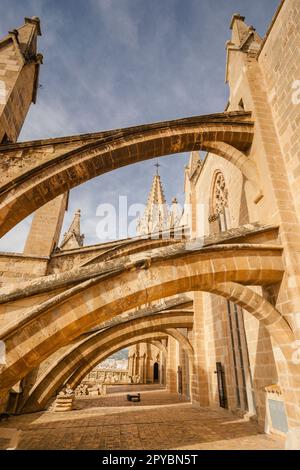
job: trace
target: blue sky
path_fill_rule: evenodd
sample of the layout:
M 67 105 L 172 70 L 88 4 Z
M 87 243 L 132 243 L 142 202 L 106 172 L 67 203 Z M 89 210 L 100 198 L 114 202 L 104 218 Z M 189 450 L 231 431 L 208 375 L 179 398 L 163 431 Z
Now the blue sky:
M 41 20 L 42 36 L 39 40 L 39 50 L 44 56 L 40 80 L 42 87 L 39 91 L 37 104 L 32 106 L 20 136 L 20 141 L 98 131 L 170 119 L 223 111 L 227 102 L 228 90 L 224 82 L 225 66 L 225 43 L 230 37 L 229 25 L 232 14 L 238 12 L 246 17 L 246 22 L 254 26 L 263 37 L 280 0 L 75 0 L 1 0 L 0 35 L 4 36 L 8 31 L 21 25 L 25 16 L 39 16 Z M 96 235 L 96 207 L 103 202 L 117 205 L 118 195 L 127 195 L 129 203 L 145 203 L 154 172 L 153 160 L 117 170 L 89 181 L 71 191 L 69 209 L 65 217 L 63 231 L 67 228 L 75 210 L 80 207 L 82 211 L 82 230 L 86 237 L 86 244 L 101 242 Z M 181 154 L 162 158 L 160 170 L 168 203 L 174 195 L 183 202 L 183 171 L 189 155 Z M 0 251 L 21 251 L 30 225 L 30 217 L 0 240 Z

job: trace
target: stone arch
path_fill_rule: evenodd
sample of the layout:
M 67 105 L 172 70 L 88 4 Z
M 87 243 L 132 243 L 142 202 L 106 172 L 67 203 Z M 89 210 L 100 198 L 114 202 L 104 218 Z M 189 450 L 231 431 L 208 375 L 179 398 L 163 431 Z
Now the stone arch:
M 251 289 L 234 282 L 228 282 L 226 283 L 221 283 L 212 285 L 210 292 L 223 297 L 239 305 L 253 315 L 257 320 L 261 321 L 269 332 L 271 337 L 275 339 L 277 343 L 283 345 L 291 342 L 294 338 L 292 331 L 284 317 L 275 309 L 273 305 L 260 295 Z
M 152 341 L 147 341 L 151 344 L 156 347 L 166 356 L 167 352 L 167 348 L 160 342 L 162 341 L 156 340 L 158 341 L 154 340 L 150 340 Z
M 9 145 L 0 149 L 0 172 L 3 176 L 0 186 L 0 236 L 5 234 L 28 215 L 59 195 L 92 178 L 117 168 L 148 159 L 167 155 L 196 150 L 208 150 L 210 143 L 215 144 L 214 152 L 240 166 L 246 177 L 252 176 L 247 159 L 242 161 L 242 151 L 250 147 L 253 137 L 253 123 L 249 119 L 252 113 L 236 112 L 229 112 L 214 115 L 189 118 L 88 135 Z M 233 152 L 233 148 L 238 149 L 240 153 Z M 223 147 L 222 143 L 227 144 L 231 147 Z
M 229 144 L 222 142 L 204 142 L 205 150 L 209 152 L 217 155 L 224 158 L 233 164 L 239 169 L 246 179 L 251 185 L 255 196 L 253 200 L 258 201 L 263 196 L 260 182 L 259 175 L 255 162 L 238 149 Z
M 167 351 L 167 349 L 161 342 L 161 340 L 157 340 L 151 339 L 153 340 L 149 340 L 146 342 L 154 346 L 159 349 L 162 353 L 166 355 Z
M 166 337 L 166 333 L 162 331 L 156 331 L 158 332 L 147 333 L 139 335 L 131 339 L 125 338 L 117 345 L 110 347 L 98 354 L 90 364 L 86 364 L 76 370 L 72 369 L 70 373 L 66 376 L 65 381 L 74 389 L 78 386 L 83 379 L 95 366 L 123 348 L 133 346 L 133 345 L 142 343 L 149 340 L 160 340 Z M 33 394 L 28 397 L 28 400 L 20 411 L 25 412 L 31 412 L 41 410 L 45 408 L 48 402 L 55 393 L 58 388 L 63 385 L 63 381 L 57 381 L 52 384 L 52 388 L 48 388 L 42 391 L 36 389 Z
M 150 339 L 162 339 L 168 335 L 174 337 L 179 343 L 185 337 L 179 333 L 175 338 L 174 333 L 174 328 L 170 329 L 166 329 L 156 333 L 152 333 L 141 335 L 137 337 L 132 339 L 132 343 L 130 345 L 136 344 L 135 338 L 140 343 L 146 342 Z M 71 383 L 72 388 L 76 387 L 81 381 L 98 362 L 97 356 L 95 354 L 94 360 L 89 364 L 87 364 L 81 368 L 75 370 L 73 375 L 69 378 L 70 385 Z M 114 353 L 118 351 L 114 349 Z M 114 354 L 110 352 L 109 355 Z M 124 341 L 128 341 L 128 337 L 127 339 Z M 122 346 L 125 347 L 127 346 Z M 108 357 L 110 356 L 105 356 Z
M 181 345 L 184 351 L 186 351 L 190 359 L 191 357 L 192 361 L 194 357 L 194 350 L 192 346 L 187 337 L 185 337 L 182 333 L 177 330 L 173 328 L 169 328 L 165 330 L 169 335 L 174 337 Z
M 138 238 L 129 240 L 128 243 L 122 243 L 121 246 L 117 246 L 109 250 L 103 252 L 94 256 L 94 257 L 84 261 L 80 266 L 85 266 L 96 263 L 102 262 L 108 260 L 114 259 L 125 256 L 129 256 L 133 254 L 148 250 L 162 247 L 167 246 L 173 243 L 178 243 L 181 241 L 181 237 L 172 241 L 169 237 L 165 239 L 161 238 L 162 239 L 142 239 Z
M 170 328 L 166 330 L 168 334 L 178 341 L 184 351 L 187 355 L 188 356 L 189 370 L 189 390 L 193 393 L 193 389 L 192 385 L 195 380 L 196 373 L 195 364 L 195 359 L 193 346 L 191 344 L 188 338 L 181 333 L 181 332 L 176 329 L 172 328 Z
M 180 327 L 185 327 L 192 328 L 193 324 L 193 313 L 187 314 L 183 314 L 179 311 L 174 312 L 164 313 L 136 319 L 93 334 L 79 343 L 74 345 L 66 351 L 52 363 L 50 365 L 39 378 L 30 391 L 27 399 L 23 406 L 28 408 L 28 404 L 33 403 L 40 406 L 45 406 L 50 397 L 62 386 L 65 381 L 78 372 L 84 367 L 84 370 L 94 364 L 98 357 L 103 356 L 103 360 L 111 355 L 116 345 L 128 343 L 128 345 L 136 344 L 142 342 L 136 339 L 146 334 L 150 335 L 157 332 L 161 333 L 164 332 L 164 337 L 168 334 L 174 336 L 173 328 Z M 175 338 L 183 344 L 183 348 L 188 346 L 179 333 Z M 167 328 L 171 328 L 170 332 L 166 333 Z M 85 375 L 94 368 L 92 366 Z
M 154 333 L 148 333 L 140 335 L 130 340 L 127 338 L 121 343 L 124 347 L 146 342 L 149 340 L 158 340 L 166 338 L 167 334 L 163 331 L 158 332 Z M 94 360 L 91 364 L 87 364 L 79 369 L 75 370 L 73 374 L 69 379 L 70 385 L 71 383 L 72 388 L 76 388 L 82 380 L 89 372 L 91 369 L 91 367 L 95 367 L 99 361 L 98 360 L 99 356 L 95 355 Z M 110 355 L 114 353 L 112 351 L 116 352 L 119 351 L 118 346 L 114 346 L 106 353 Z M 105 356 L 108 357 L 110 356 Z
M 226 297 L 229 295 L 226 287 L 228 282 L 259 285 L 273 284 L 281 280 L 283 271 L 280 248 L 260 245 L 240 245 L 238 250 L 236 245 L 211 246 L 207 248 L 201 248 L 201 256 L 192 243 L 190 251 L 184 252 L 173 249 L 163 256 L 153 254 L 151 264 L 139 261 L 129 265 L 123 272 L 111 273 L 107 277 L 101 276 L 96 283 L 83 289 L 65 301 L 57 303 L 32 316 L 28 322 L 24 321 L 21 326 L 17 324 L 7 334 L 3 334 L 1 339 L 5 340 L 7 353 L 7 366 L 1 373 L 1 383 L 4 390 L 13 385 L 53 352 L 95 326 L 123 312 L 159 299 L 181 293 L 201 290 L 213 293 L 218 288 L 218 294 Z M 234 292 L 236 296 L 235 302 L 250 312 L 266 325 L 273 337 L 281 346 L 282 338 L 278 331 L 278 325 L 283 328 L 285 337 L 293 338 L 292 332 L 288 324 L 277 310 L 260 296 L 247 287 L 241 285 Z M 264 312 L 267 305 L 269 314 L 267 319 Z M 290 351 L 286 350 L 284 354 L 288 355 Z

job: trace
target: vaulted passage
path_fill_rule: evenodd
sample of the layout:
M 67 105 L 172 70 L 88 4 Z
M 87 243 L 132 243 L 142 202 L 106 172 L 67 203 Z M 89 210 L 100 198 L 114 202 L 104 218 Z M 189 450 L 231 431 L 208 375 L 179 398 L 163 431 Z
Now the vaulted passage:
M 174 335 L 171 328 L 192 328 L 193 324 L 193 312 L 185 313 L 178 310 L 172 311 L 146 317 L 142 317 L 97 333 L 91 334 L 87 339 L 79 341 L 78 345 L 73 346 L 58 358 L 56 363 L 52 362 L 51 366 L 46 371 L 36 382 L 22 408 L 26 411 L 32 411 L 38 409 L 44 409 L 51 397 L 55 395 L 67 379 L 73 390 L 77 387 L 83 378 L 99 363 L 117 351 L 136 343 L 151 340 L 160 340 L 168 335 Z M 182 343 L 181 338 L 175 335 Z M 184 342 L 181 346 L 185 347 Z
M 33 281 L 25 289 L 15 290 L 3 295 L 2 302 L 24 297 L 24 291 L 33 298 L 34 303 L 32 309 L 22 319 L 2 330 L 0 337 L 6 344 L 7 365 L 0 375 L 2 389 L 7 389 L 53 352 L 96 325 L 113 317 L 127 310 L 170 296 L 182 293 L 200 290 L 217 293 L 238 303 L 263 322 L 281 346 L 285 345 L 293 336 L 288 325 L 274 307 L 253 291 L 242 284 L 267 285 L 281 280 L 282 274 L 281 247 L 275 246 L 240 246 L 238 252 L 233 245 L 207 248 L 192 243 L 168 248 L 153 249 L 151 262 L 143 257 L 125 265 L 122 259 L 110 267 L 107 262 L 101 273 L 101 265 L 84 268 L 53 278 L 52 288 L 66 287 L 67 284 L 73 284 L 72 288 L 41 303 L 35 304 L 36 294 L 48 288 L 51 276 L 40 280 L 39 286 Z M 284 351 L 288 358 L 293 353 L 288 345 Z M 84 277 L 90 280 L 86 283 L 73 285 Z M 123 285 L 121 293 L 118 285 Z

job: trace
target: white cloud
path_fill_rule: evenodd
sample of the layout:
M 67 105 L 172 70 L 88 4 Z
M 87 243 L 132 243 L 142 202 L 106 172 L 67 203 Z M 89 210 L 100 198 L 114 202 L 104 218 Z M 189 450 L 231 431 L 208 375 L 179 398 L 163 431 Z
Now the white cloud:
M 114 0 L 91 0 L 91 4 L 95 10 L 101 17 L 108 33 L 112 35 L 128 47 L 135 48 L 139 47 L 138 30 L 138 21 L 130 14 L 130 2 L 124 1 L 115 2 Z
M 31 215 L 24 220 L 17 225 L 13 229 L 0 239 L 0 252 L 11 252 L 20 253 L 23 251 L 27 235 L 29 231 L 32 219 Z

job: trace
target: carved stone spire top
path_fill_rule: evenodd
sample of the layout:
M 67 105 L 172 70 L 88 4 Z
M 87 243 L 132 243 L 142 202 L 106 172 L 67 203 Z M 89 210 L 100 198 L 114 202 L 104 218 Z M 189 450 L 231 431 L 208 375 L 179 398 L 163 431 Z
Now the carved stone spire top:
M 80 224 L 80 220 L 81 212 L 78 208 L 74 215 L 73 219 L 70 226 L 68 230 L 64 235 L 64 237 L 60 247 L 60 249 L 64 250 L 76 248 L 83 246 L 84 235 L 82 234 L 81 233 Z

